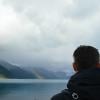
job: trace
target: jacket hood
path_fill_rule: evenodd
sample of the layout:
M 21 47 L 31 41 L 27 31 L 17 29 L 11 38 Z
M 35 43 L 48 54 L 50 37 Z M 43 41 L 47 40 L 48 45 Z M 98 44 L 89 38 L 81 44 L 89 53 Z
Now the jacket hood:
M 94 68 L 86 70 L 79 72 L 78 72 L 70 78 L 70 79 L 67 85 L 68 89 L 71 93 L 77 93 L 80 99 L 83 100 L 100 100 L 100 68 Z

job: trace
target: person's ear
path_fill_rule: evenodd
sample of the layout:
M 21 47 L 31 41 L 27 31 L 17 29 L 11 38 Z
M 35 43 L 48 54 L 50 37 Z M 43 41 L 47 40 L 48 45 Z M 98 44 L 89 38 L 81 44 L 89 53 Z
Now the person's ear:
M 76 67 L 78 67 L 76 63 L 73 63 L 73 68 L 75 72 L 78 72 L 78 68 Z
M 99 63 L 95 65 L 98 67 L 96 68 L 100 68 L 100 63 Z

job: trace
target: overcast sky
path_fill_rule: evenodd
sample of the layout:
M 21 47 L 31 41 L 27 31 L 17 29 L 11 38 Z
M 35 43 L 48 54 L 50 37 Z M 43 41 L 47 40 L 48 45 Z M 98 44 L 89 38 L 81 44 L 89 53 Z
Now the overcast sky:
M 58 69 L 64 67 L 70 67 L 67 65 L 71 65 L 72 60 L 72 54 L 76 47 L 80 45 L 91 45 L 96 47 L 99 49 L 100 47 L 99 42 L 100 44 L 100 39 L 99 41 L 100 35 L 100 0 L 0 0 L 0 56 L 1 60 L 5 60 L 12 63 L 26 66 L 29 65 L 40 67 L 56 68 Z

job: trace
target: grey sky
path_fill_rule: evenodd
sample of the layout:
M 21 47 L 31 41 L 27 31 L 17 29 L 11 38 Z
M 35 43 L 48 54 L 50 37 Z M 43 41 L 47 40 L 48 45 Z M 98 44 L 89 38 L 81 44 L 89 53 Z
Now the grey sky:
M 99 35 L 100 27 L 99 29 L 100 19 L 100 1 L 98 0 L 0 0 L 0 58 L 16 64 L 24 65 L 43 66 L 48 66 L 52 68 L 60 68 L 65 67 L 70 64 L 71 64 L 72 60 L 72 54 L 74 49 L 78 46 L 83 44 L 87 44 L 92 45 L 98 48 L 99 49 L 100 48 L 99 43 L 100 39 L 99 41 L 100 33 Z

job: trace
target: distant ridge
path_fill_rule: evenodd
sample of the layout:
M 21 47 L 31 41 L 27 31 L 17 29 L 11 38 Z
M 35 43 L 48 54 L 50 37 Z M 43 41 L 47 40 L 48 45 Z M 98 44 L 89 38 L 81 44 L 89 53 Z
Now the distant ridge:
M 9 63 L 4 61 L 0 61 L 0 75 L 2 75 L 6 77 L 7 78 L 20 79 L 33 79 L 31 78 L 37 79 L 37 78 L 34 74 L 19 67 L 20 66 L 13 65 Z
M 19 67 L 21 66 L 11 64 L 5 61 L 0 61 L 0 78 L 6 78 L 10 79 L 8 78 L 13 79 L 67 79 L 72 75 L 66 73 L 66 72 L 59 71 L 55 71 L 55 72 L 45 68 L 35 67 L 28 67 L 30 66 L 26 67 Z

